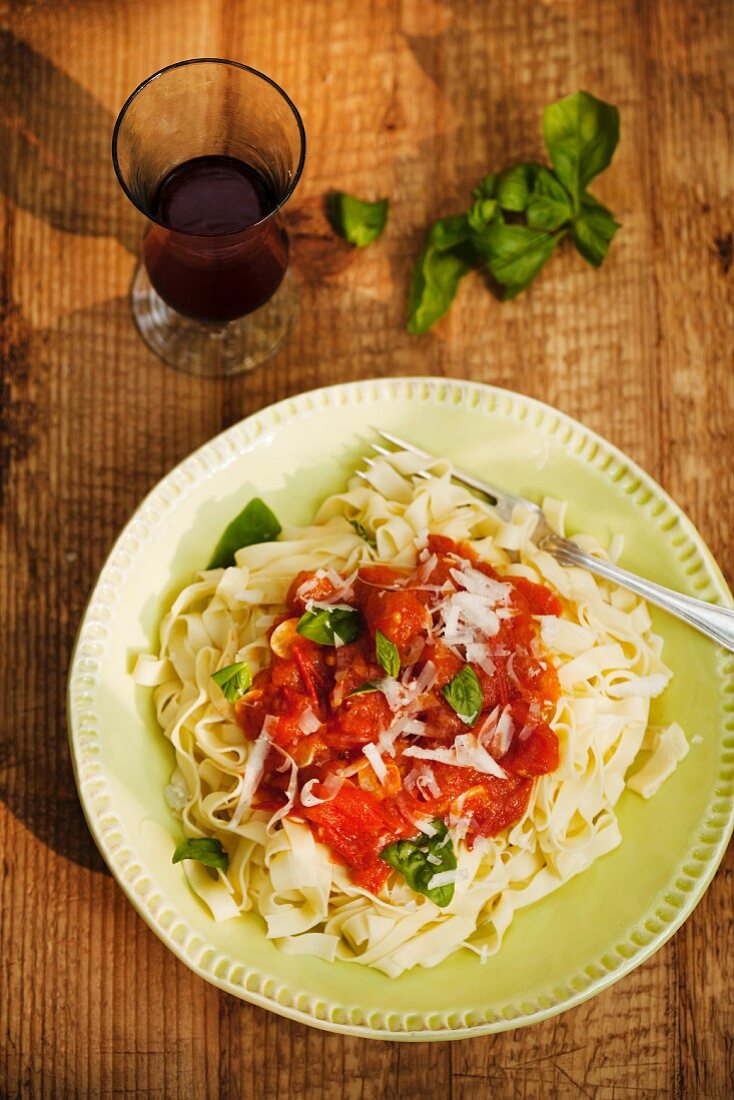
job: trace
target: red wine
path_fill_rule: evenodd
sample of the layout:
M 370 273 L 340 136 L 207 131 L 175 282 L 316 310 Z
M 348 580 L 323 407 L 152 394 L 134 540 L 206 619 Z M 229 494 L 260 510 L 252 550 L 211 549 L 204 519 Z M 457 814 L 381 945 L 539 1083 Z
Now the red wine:
M 155 219 L 144 241 L 144 260 L 152 284 L 164 301 L 178 311 L 201 321 L 224 322 L 240 317 L 264 305 L 281 283 L 289 261 L 287 235 L 270 216 L 278 204 L 278 195 L 268 180 L 253 167 L 232 157 L 214 155 L 194 158 L 172 169 L 157 186 L 149 207 Z

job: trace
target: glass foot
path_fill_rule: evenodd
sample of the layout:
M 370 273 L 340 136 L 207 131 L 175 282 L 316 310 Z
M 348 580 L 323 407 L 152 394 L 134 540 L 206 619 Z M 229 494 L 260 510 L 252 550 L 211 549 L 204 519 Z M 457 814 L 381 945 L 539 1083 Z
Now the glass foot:
M 134 320 L 145 343 L 166 363 L 178 369 L 199 377 L 215 378 L 233 375 L 254 369 L 277 353 L 288 340 L 298 309 L 298 287 L 294 275 L 289 270 L 273 297 L 258 310 L 242 318 L 223 324 L 199 322 L 176 312 L 164 302 L 153 288 L 142 262 L 136 270 L 131 289 L 131 301 Z

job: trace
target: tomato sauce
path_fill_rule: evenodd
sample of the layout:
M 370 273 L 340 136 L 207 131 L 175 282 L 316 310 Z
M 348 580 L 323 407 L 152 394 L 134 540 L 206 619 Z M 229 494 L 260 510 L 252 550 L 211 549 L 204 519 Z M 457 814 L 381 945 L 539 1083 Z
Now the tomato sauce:
M 521 578 L 498 575 L 491 566 L 479 560 L 470 545 L 431 535 L 417 570 L 409 572 L 382 565 L 364 565 L 345 590 L 323 573 L 300 573 L 291 584 L 287 600 L 289 614 L 274 624 L 293 623 L 279 630 L 271 665 L 256 675 L 251 689 L 236 705 L 237 719 L 247 738 L 256 740 L 267 717 L 269 737 L 297 765 L 299 792 L 310 779 L 308 805 L 296 797 L 290 816 L 308 822 L 316 834 L 350 870 L 353 882 L 376 893 L 391 871 L 379 853 L 395 839 L 417 836 L 416 819 L 444 818 L 451 824 L 462 823 L 469 846 L 479 837 L 493 836 L 517 822 L 525 812 L 536 776 L 555 771 L 559 762 L 559 741 L 547 722 L 560 693 L 556 671 L 541 644 L 538 615 L 560 615 L 563 605 L 548 588 Z M 503 586 L 494 634 L 472 627 L 484 658 L 470 661 L 463 642 L 453 645 L 441 617 L 441 602 L 461 592 L 467 570 L 477 586 L 477 574 Z M 356 609 L 360 626 L 354 641 L 338 646 L 321 644 L 295 631 L 296 620 L 314 605 L 327 608 L 330 601 Z M 457 736 L 474 733 L 505 774 L 504 779 L 474 767 L 410 756 L 410 746 L 452 752 Z M 481 689 L 481 711 L 473 726 L 457 713 L 442 691 L 469 664 Z M 274 811 L 286 803 L 287 776 L 283 774 L 283 754 L 272 748 L 252 807 Z M 396 648 L 400 661 L 399 683 L 389 684 L 375 648 L 378 632 Z M 382 737 L 380 751 L 383 768 L 379 776 L 363 751 Z M 511 737 L 485 736 L 501 711 Z M 389 737 L 391 726 L 406 715 L 414 730 Z M 410 697 L 411 687 L 425 670 L 426 691 Z

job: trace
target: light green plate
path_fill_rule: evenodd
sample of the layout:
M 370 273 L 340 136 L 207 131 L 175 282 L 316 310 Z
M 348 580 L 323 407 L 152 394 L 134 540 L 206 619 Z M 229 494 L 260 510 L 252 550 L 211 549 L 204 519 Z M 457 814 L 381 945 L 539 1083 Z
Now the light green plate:
M 253 494 L 262 495 L 282 519 L 307 523 L 323 497 L 342 488 L 375 437 L 369 425 L 379 425 L 519 493 L 538 498 L 547 493 L 569 500 L 570 528 L 593 533 L 605 545 L 615 531 L 625 535 L 623 565 L 679 590 L 728 605 L 732 601 L 719 570 L 692 524 L 654 482 L 619 451 L 566 416 L 526 397 L 474 383 L 431 379 L 397 379 L 348 384 L 315 391 L 273 406 L 229 429 L 183 462 L 154 489 L 125 528 L 101 573 L 83 618 L 69 675 L 69 732 L 79 794 L 91 831 L 107 864 L 141 916 L 178 957 L 205 979 L 237 996 L 303 1022 L 355 1035 L 408 1040 L 459 1038 L 521 1026 L 559 1012 L 605 988 L 645 960 L 680 926 L 704 892 L 724 852 L 732 828 L 734 797 L 734 657 L 662 612 L 652 616 L 665 641 L 664 657 L 674 674 L 670 688 L 654 705 L 653 722 L 680 721 L 689 736 L 702 737 L 656 797 L 648 802 L 627 791 L 617 805 L 624 843 L 555 894 L 518 913 L 499 954 L 485 964 L 463 951 L 433 970 L 419 969 L 393 980 L 361 966 L 282 955 L 265 937 L 263 923 L 255 914 L 217 925 L 187 886 L 181 868 L 170 863 L 179 830 L 163 799 L 174 758 L 155 721 L 149 692 L 135 687 L 130 674 L 136 654 L 157 647 L 157 623 L 178 589 L 206 563 L 223 527 Z

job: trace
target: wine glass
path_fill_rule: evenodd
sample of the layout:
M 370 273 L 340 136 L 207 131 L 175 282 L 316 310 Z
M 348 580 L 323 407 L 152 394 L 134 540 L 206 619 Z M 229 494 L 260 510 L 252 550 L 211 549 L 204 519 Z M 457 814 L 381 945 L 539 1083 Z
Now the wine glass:
M 268 76 L 242 63 L 216 58 L 194 58 L 165 67 L 140 84 L 122 107 L 113 132 L 112 153 L 116 175 L 126 195 L 148 220 L 140 262 L 131 287 L 132 313 L 146 344 L 169 364 L 198 376 L 215 377 L 252 369 L 276 353 L 288 339 L 298 306 L 297 285 L 288 268 L 288 237 L 277 215 L 298 184 L 305 158 L 305 133 L 299 112 L 284 91 Z

